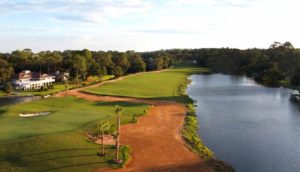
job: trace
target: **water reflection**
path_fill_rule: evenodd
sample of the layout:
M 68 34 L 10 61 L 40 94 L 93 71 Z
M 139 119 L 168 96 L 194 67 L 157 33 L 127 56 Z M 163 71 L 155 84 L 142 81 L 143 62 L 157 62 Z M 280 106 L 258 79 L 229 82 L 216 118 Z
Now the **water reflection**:
M 0 100 L 0 106 L 2 106 L 18 103 L 25 102 L 29 102 L 35 100 L 41 99 L 41 97 L 39 96 L 28 96 L 24 97 L 1 97 Z
M 300 171 L 300 164 L 299 160 L 300 144 L 300 106 L 289 101 L 289 97 L 292 90 L 281 88 L 269 88 L 257 84 L 252 80 L 245 77 L 216 74 L 210 75 L 192 75 L 193 84 L 188 87 L 188 93 L 193 99 L 197 100 L 197 113 L 199 117 L 200 129 L 199 133 L 205 142 L 215 153 L 220 158 L 232 164 L 238 171 L 245 172 L 271 172 Z

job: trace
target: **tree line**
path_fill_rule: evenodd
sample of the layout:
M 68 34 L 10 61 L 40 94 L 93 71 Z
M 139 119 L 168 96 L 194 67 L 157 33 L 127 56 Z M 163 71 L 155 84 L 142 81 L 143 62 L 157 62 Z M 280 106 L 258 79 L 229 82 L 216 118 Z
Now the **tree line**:
M 282 81 L 286 81 L 294 86 L 300 86 L 300 49 L 294 48 L 292 44 L 289 42 L 282 43 L 278 42 L 274 42 L 268 49 L 256 49 L 258 48 L 244 50 L 228 48 L 213 48 L 191 49 L 179 49 L 167 50 L 171 57 L 175 57 L 177 61 L 195 61 L 200 66 L 210 68 L 212 72 L 228 74 L 241 75 L 246 75 L 253 78 L 258 82 L 268 86 L 279 86 Z
M 114 75 L 117 77 L 132 73 L 147 71 L 164 69 L 169 67 L 174 63 L 185 61 L 194 61 L 200 66 L 210 68 L 212 72 L 239 75 L 246 75 L 265 85 L 272 86 L 279 86 L 282 81 L 286 81 L 294 86 L 300 86 L 300 50 L 293 47 L 293 45 L 289 42 L 282 43 L 278 42 L 274 42 L 268 49 L 248 49 L 244 50 L 228 48 L 212 48 L 190 49 L 177 49 L 163 50 L 151 52 L 140 52 L 128 51 L 124 52 L 110 51 L 90 51 L 86 49 L 78 51 L 70 50 L 62 51 L 44 51 L 37 53 L 33 53 L 30 49 L 18 50 L 8 53 L 4 53 L 0 54 L 0 85 L 4 85 L 11 80 L 14 74 L 26 69 L 38 72 L 47 73 L 52 73 L 56 71 L 70 72 L 70 80 L 74 82 L 84 81 L 89 76 L 95 76 Z
M 36 53 L 29 49 L 22 50 L 17 50 L 10 53 L 0 53 L 0 85 L 4 85 L 8 82 L 10 82 L 14 75 L 24 70 L 30 70 L 32 71 L 51 74 L 57 71 L 66 72 L 70 72 L 70 80 L 74 82 L 78 82 L 86 80 L 88 76 L 95 76 L 114 75 L 118 77 L 131 73 L 135 73 L 140 72 L 154 70 L 159 70 L 167 68 L 171 65 L 171 59 L 170 55 L 162 51 L 147 53 L 140 53 L 132 51 L 123 52 L 109 51 L 106 52 L 102 51 L 92 51 L 85 49 L 80 51 L 68 50 L 62 52 L 60 51 L 44 51 Z

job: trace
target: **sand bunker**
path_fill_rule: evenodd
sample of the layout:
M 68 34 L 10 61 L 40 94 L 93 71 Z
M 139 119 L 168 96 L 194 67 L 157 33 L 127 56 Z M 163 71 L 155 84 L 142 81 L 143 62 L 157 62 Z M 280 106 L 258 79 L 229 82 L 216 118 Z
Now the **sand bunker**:
M 29 117 L 42 116 L 50 114 L 52 112 L 41 112 L 37 113 L 20 113 L 19 116 L 22 117 Z

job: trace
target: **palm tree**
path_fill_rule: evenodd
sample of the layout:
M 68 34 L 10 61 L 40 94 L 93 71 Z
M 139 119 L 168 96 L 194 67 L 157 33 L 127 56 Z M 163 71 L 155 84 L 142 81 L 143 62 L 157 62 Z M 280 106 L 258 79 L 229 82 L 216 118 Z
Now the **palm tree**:
M 110 130 L 111 126 L 110 122 L 105 120 L 103 121 L 101 121 L 97 123 L 96 128 L 96 133 L 101 133 L 102 150 L 101 155 L 105 156 L 103 155 L 105 155 L 104 148 L 104 133 Z
M 117 105 L 115 111 L 115 112 L 117 115 L 117 127 L 116 142 L 116 156 L 115 161 L 116 163 L 120 163 L 121 162 L 119 158 L 119 154 L 120 140 L 120 120 L 122 112 L 122 108 Z

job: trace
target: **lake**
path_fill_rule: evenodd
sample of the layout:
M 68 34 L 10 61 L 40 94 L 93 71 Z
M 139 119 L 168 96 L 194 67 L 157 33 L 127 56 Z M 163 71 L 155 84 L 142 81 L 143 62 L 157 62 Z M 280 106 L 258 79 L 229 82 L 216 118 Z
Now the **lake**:
M 208 75 L 192 75 L 190 78 L 192 82 L 187 91 L 190 97 L 196 100 L 198 118 L 200 127 L 199 134 L 206 145 L 214 152 L 216 157 L 229 163 L 239 172 L 291 172 L 300 171 L 300 105 L 295 104 L 289 100 L 292 90 L 283 88 L 270 88 L 262 86 L 256 83 L 251 79 L 245 77 L 216 74 Z

